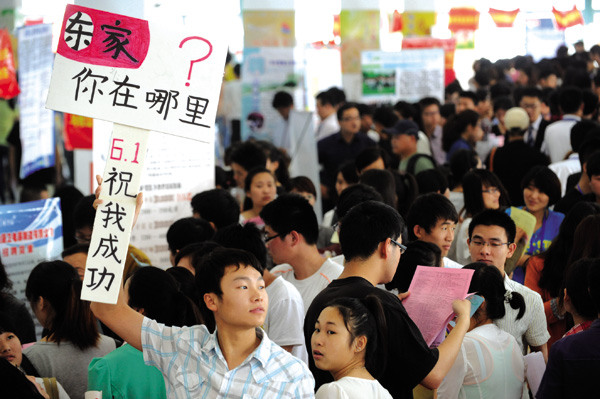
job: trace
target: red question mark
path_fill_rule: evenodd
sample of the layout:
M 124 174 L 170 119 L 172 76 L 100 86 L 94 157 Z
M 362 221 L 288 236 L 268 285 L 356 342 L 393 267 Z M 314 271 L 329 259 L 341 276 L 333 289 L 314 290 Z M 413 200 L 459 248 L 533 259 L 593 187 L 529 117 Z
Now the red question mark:
M 185 83 L 186 87 L 190 85 L 189 81 L 191 78 L 192 71 L 194 63 L 199 62 L 200 62 L 206 59 L 211 55 L 213 48 L 211 43 L 207 40 L 201 37 L 197 36 L 191 36 L 193 37 L 188 37 L 182 40 L 179 46 L 179 48 L 183 48 L 182 47 L 187 41 L 192 40 L 199 40 L 204 42 L 209 46 L 209 50 L 207 54 L 199 59 L 193 60 L 190 61 L 190 66 L 188 75 L 187 80 L 188 78 L 188 82 Z

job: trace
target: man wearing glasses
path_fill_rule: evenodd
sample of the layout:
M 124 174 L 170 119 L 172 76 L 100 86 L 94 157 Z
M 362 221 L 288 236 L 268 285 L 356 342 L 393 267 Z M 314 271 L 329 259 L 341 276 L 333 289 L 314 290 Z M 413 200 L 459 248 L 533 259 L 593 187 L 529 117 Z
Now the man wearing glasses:
M 527 354 L 527 345 L 534 351 L 540 351 L 547 360 L 547 348 L 546 343 L 550 337 L 548 332 L 543 302 L 539 294 L 509 278 L 504 271 L 505 261 L 512 256 L 516 248 L 515 240 L 516 228 L 514 221 L 504 211 L 488 209 L 473 217 L 469 227 L 469 236 L 468 243 L 472 261 L 485 263 L 498 268 L 504 277 L 505 286 L 508 291 L 514 291 L 519 293 L 524 297 L 526 305 L 525 313 L 520 319 L 516 318 L 518 311 L 505 302 L 506 313 L 504 317 L 493 321 L 498 327 L 514 336 L 522 349 L 523 354 Z

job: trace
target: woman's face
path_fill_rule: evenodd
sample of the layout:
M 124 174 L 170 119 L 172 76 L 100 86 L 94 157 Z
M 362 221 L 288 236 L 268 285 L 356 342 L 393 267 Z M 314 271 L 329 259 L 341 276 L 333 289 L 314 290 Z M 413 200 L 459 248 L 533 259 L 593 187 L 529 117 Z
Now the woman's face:
M 330 371 L 333 374 L 342 369 L 354 361 L 357 355 L 350 334 L 338 309 L 333 307 L 326 307 L 321 313 L 315 325 L 315 329 L 312 335 L 311 340 L 312 354 L 316 367 L 322 370 Z M 364 357 L 364 350 L 362 354 Z
M 533 213 L 544 210 L 548 207 L 549 201 L 549 197 L 532 184 L 531 184 L 523 189 L 524 200 L 528 211 Z
M 335 186 L 338 196 L 339 198 L 339 196 L 343 190 L 349 186 L 349 185 L 345 180 L 342 173 L 340 172 L 337 174 Z
M 500 204 L 499 203 L 499 199 L 501 194 L 499 189 L 497 187 L 484 185 L 482 191 L 483 204 L 485 209 L 499 209 Z
M 314 207 L 316 200 L 314 195 L 308 192 L 302 191 L 298 191 L 294 189 L 290 191 L 303 197 Z
M 15 366 L 20 366 L 22 361 L 22 352 L 21 343 L 18 337 L 14 333 L 10 332 L 7 332 L 0 334 L 0 356 L 8 361 Z
M 263 207 L 274 199 L 276 195 L 276 184 L 273 177 L 270 173 L 262 172 L 264 173 L 259 173 L 253 177 L 250 187 L 250 191 L 247 193 L 255 207 Z

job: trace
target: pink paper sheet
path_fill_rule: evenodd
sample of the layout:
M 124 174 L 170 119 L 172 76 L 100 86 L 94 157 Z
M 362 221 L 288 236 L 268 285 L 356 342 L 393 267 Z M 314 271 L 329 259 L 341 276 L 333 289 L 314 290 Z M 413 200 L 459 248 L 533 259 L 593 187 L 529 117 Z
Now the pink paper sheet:
M 422 266 L 418 266 L 409 288 L 410 296 L 402 302 L 408 314 L 420 330 L 426 343 L 431 346 L 435 339 L 446 326 L 453 316 L 452 303 L 455 299 L 464 299 L 467 295 L 471 279 L 474 271 L 467 269 L 454 269 Z

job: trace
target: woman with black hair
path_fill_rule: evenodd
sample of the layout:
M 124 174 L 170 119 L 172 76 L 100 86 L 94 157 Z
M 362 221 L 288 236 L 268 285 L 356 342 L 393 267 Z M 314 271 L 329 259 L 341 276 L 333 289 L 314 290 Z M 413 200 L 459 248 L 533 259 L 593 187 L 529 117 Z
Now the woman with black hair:
M 94 357 L 102 357 L 116 348 L 115 340 L 98 333 L 97 321 L 91 311 L 89 302 L 80 300 L 82 283 L 76 270 L 64 261 L 51 261 L 38 264 L 32 271 L 27 281 L 25 294 L 40 324 L 48 331 L 48 335 L 23 351 L 42 377 L 55 377 L 63 386 L 71 398 L 83 398 L 87 387 L 87 366 Z
M 465 174 L 462 182 L 462 186 L 464 197 L 464 206 L 459 212 L 459 221 L 454 238 L 447 256 L 461 265 L 469 264 L 471 260 L 468 244 L 467 243 L 469 227 L 472 217 L 487 209 L 499 209 L 509 206 L 509 202 L 508 195 L 502 184 L 498 178 L 494 173 L 484 169 L 474 169 Z
M 391 394 L 368 372 L 367 367 L 371 370 L 385 370 L 386 356 L 384 349 L 386 346 L 387 326 L 381 303 L 377 297 L 369 295 L 363 300 L 352 298 L 339 298 L 333 301 L 325 308 L 321 312 L 316 322 L 311 339 L 312 354 L 316 367 L 330 372 L 335 381 L 321 386 L 315 395 L 315 399 L 336 398 L 359 399 L 366 398 L 385 399 L 392 398 Z
M 104 398 L 122 399 L 131 398 L 167 398 L 164 380 L 162 375 L 156 368 L 145 365 L 142 353 L 128 344 L 124 345 L 104 357 L 93 359 L 89 365 L 88 372 L 88 391 L 101 391 Z M 148 266 L 137 270 L 127 281 L 124 290 L 126 300 L 129 306 L 145 316 L 168 326 L 192 326 L 201 323 L 200 313 L 196 305 L 180 291 L 176 280 L 167 272 L 156 267 Z
M 476 111 L 467 109 L 457 114 L 448 120 L 443 130 L 442 143 L 442 148 L 446 151 L 447 161 L 450 161 L 455 152 L 461 149 L 474 150 L 476 143 L 484 138 L 484 133 L 480 125 L 480 116 Z
M 8 276 L 0 258 L 0 311 L 6 314 L 8 318 L 12 321 L 15 326 L 15 331 L 12 331 L 21 339 L 23 343 L 28 343 L 36 341 L 35 329 L 32 317 L 27 309 L 26 305 L 15 297 L 9 292 L 12 287 L 12 283 Z
M 481 296 L 484 300 L 472 317 L 470 326 L 455 362 L 438 389 L 438 399 L 453 398 L 518 398 L 522 396 L 525 376 L 524 361 L 518 343 L 512 335 L 502 330 L 494 324 L 494 320 L 503 318 L 506 314 L 505 302 L 509 303 L 511 308 L 518 309 L 517 319 L 521 318 L 525 311 L 525 300 L 519 293 L 506 290 L 502 276 L 498 268 L 482 263 L 472 263 L 463 268 L 474 270 L 469 290 Z
M 557 235 L 548 249 L 540 254 L 530 258 L 528 262 L 524 285 L 540 294 L 543 300 L 550 338 L 547 344 L 549 351 L 552 344 L 561 338 L 567 329 L 560 303 L 560 298 L 564 295 L 561 289 L 574 243 L 575 231 L 583 219 L 590 215 L 600 215 L 600 205 L 592 202 L 583 201 L 576 204 L 566 216 L 561 225 Z

